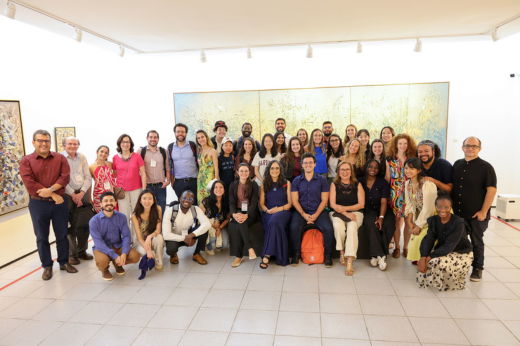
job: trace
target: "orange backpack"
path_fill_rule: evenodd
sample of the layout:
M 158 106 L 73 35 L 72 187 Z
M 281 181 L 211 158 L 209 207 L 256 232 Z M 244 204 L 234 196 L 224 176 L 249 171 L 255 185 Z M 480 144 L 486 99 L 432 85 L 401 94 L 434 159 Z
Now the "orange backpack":
M 317 229 L 309 229 L 303 234 L 301 246 L 301 254 L 303 263 L 310 264 L 319 264 L 324 263 L 324 246 L 323 235 L 321 231 Z

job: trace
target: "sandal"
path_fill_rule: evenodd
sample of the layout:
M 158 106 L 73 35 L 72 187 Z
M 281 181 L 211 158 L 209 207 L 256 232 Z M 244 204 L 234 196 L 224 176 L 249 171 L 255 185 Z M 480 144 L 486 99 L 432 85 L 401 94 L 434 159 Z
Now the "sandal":
M 354 272 L 353 267 L 353 263 L 351 262 L 349 263 L 347 263 L 347 268 L 345 272 L 345 275 L 350 276 L 352 276 Z
M 340 265 L 342 266 L 346 266 L 347 264 L 346 258 L 345 257 L 340 255 Z
M 400 256 L 400 248 L 398 247 L 397 246 L 394 250 L 393 255 L 392 253 L 393 258 L 399 258 Z
M 262 259 L 262 260 L 259 265 L 261 269 L 267 269 L 269 265 L 269 260 L 270 256 L 264 256 Z M 267 259 L 267 263 L 263 261 L 266 259 Z
M 395 246 L 395 241 L 391 241 L 389 244 L 389 250 L 393 249 Z

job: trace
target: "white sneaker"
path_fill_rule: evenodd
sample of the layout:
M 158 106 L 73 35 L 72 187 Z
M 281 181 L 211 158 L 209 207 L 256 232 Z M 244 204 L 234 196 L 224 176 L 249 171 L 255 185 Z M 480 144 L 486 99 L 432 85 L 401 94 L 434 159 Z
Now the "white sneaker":
M 208 250 L 206 247 L 206 251 L 205 251 L 207 255 L 212 256 L 216 255 L 215 254 L 214 250 Z
M 373 257 L 371 258 L 370 263 L 373 267 L 376 267 L 378 265 L 379 259 L 380 257 L 378 256 L 377 258 Z
M 380 257 L 379 255 L 378 258 L 378 262 L 380 270 L 383 271 L 387 268 L 386 257 L 387 256 Z

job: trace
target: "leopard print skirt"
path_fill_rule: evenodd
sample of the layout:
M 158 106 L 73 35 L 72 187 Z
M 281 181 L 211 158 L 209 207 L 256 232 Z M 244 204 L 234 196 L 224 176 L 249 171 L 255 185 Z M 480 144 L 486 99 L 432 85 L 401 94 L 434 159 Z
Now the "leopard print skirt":
M 454 252 L 444 256 L 431 259 L 428 264 L 427 272 L 425 273 L 417 272 L 417 280 L 420 288 L 434 287 L 440 291 L 459 290 L 466 288 L 466 279 L 473 260 L 473 252 L 466 254 L 461 254 Z

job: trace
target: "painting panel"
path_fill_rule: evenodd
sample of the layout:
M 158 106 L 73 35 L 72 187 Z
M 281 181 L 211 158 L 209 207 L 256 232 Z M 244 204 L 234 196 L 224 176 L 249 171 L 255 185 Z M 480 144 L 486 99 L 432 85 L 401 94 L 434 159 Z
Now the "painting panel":
M 0 215 L 15 211 L 28 206 L 29 196 L 27 191 L 22 181 L 20 173 L 20 164 L 21 160 L 25 154 L 25 150 L 22 123 L 20 105 L 18 101 L 6 101 L 0 100 L 0 138 L 1 142 L 0 151 L 0 165 L 1 169 L 0 178 L 0 190 L 2 191 L 0 207 Z
M 63 139 L 69 137 L 76 137 L 75 131 L 75 127 L 55 127 L 54 130 L 55 134 L 54 138 L 55 146 L 55 150 L 58 154 L 59 153 L 63 152 L 65 149 L 63 145 Z

